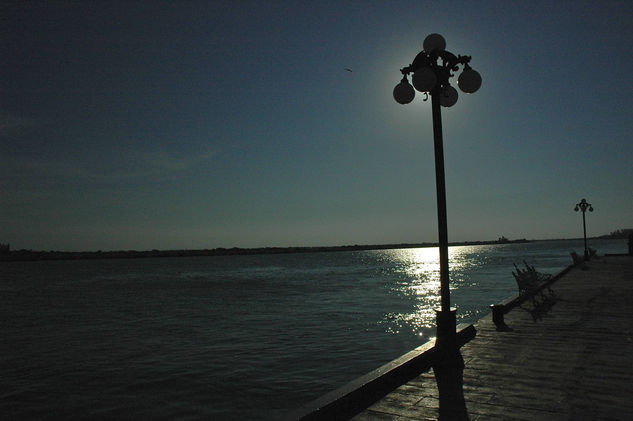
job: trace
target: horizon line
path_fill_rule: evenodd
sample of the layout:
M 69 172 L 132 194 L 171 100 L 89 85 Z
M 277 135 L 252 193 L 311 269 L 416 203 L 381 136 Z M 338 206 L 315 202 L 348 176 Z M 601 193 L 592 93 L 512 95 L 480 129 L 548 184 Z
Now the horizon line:
M 66 254 L 71 255 L 88 254 L 103 255 L 119 253 L 141 254 L 172 253 L 205 253 L 230 254 L 230 252 L 272 252 L 277 251 L 281 252 L 302 251 L 330 251 L 356 249 L 362 249 L 366 250 L 379 249 L 438 247 L 439 242 L 413 242 L 397 243 L 338 245 L 328 246 L 290 246 L 230 247 L 198 248 L 188 249 L 151 249 L 139 250 L 135 249 L 85 250 L 75 251 L 63 250 L 46 250 L 20 249 L 10 250 L 8 254 L 12 254 L 20 252 L 25 253 L 54 254 Z M 510 240 L 502 237 L 496 240 L 473 240 L 449 242 L 449 246 L 474 245 L 509 244 L 542 241 L 582 240 L 584 237 L 562 238 L 526 239 L 526 238 Z M 610 234 L 586 238 L 590 239 L 610 238 Z

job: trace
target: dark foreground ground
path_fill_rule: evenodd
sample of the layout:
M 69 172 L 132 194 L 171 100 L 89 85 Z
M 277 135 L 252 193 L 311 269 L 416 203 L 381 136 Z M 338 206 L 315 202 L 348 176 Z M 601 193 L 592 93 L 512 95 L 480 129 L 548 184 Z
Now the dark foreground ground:
M 469 420 L 633 420 L 633 256 L 608 256 L 592 260 L 583 268 L 578 266 L 553 284 L 555 299 L 540 307 L 527 302 L 505 315 L 505 321 L 512 331 L 497 331 L 489 315 L 476 323 L 477 336 L 461 349 L 465 361 L 464 380 L 464 394 Z M 438 395 L 433 372 L 430 371 L 401 386 L 355 417 L 353 421 L 412 420 L 438 419 Z

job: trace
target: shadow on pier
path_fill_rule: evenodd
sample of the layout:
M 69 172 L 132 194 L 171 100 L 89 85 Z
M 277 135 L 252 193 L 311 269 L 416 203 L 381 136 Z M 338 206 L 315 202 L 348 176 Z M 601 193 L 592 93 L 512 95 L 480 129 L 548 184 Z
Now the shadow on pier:
M 552 294 L 548 296 L 544 299 L 540 301 L 533 302 L 526 304 L 519 305 L 519 309 L 520 308 L 525 311 L 531 315 L 534 322 L 542 321 L 544 317 L 549 313 L 552 308 L 560 299 L 552 290 Z

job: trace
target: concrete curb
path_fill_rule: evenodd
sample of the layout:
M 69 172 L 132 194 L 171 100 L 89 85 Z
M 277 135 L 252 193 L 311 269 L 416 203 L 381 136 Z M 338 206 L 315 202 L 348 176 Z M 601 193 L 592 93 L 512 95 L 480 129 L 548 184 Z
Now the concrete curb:
M 420 374 L 430 370 L 437 356 L 435 341 L 429 341 L 423 345 L 363 376 L 309 403 L 289 414 L 285 419 L 298 421 L 327 420 L 347 420 L 363 410 L 398 387 L 416 377 Z M 457 328 L 457 341 L 459 348 L 475 337 L 476 331 L 472 324 L 459 324 Z

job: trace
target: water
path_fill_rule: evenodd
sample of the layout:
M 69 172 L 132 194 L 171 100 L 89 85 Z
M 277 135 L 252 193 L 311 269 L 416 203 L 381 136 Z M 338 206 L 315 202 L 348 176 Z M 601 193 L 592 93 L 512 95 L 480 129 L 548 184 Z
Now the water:
M 0 320 L 2 331 L 0 346 L 0 413 L 7 419 L 159 419 L 276 420 L 285 413 L 368 372 L 429 340 L 434 334 L 434 309 L 439 306 L 438 250 L 433 248 L 303 254 L 2 263 L 0 267 Z M 458 309 L 458 322 L 472 322 L 488 314 L 488 305 L 516 293 L 512 264 L 525 260 L 542 272 L 555 273 L 571 263 L 570 251 L 582 252 L 582 240 L 450 248 L 451 301 Z M 590 245 L 602 254 L 626 252 L 626 240 L 592 240 Z

